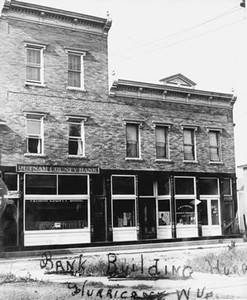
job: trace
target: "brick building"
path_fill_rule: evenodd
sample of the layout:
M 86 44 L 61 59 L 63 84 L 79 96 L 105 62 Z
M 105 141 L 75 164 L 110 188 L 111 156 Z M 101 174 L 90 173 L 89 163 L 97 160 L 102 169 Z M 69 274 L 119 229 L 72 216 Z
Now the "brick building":
M 111 24 L 110 20 L 17 1 L 5 1 L 0 22 L 0 56 L 1 60 L 0 95 L 0 164 L 2 178 L 8 189 L 7 195 L 2 198 L 7 202 L 1 208 L 2 214 L 7 205 L 15 207 L 16 235 L 14 244 L 21 248 L 33 246 L 64 245 L 75 245 L 102 242 L 119 242 L 152 239 L 170 239 L 221 236 L 234 233 L 234 223 L 236 208 L 236 185 L 232 110 L 236 98 L 231 94 L 217 93 L 195 89 L 195 83 L 180 73 L 163 79 L 157 84 L 118 80 L 108 92 L 107 38 Z

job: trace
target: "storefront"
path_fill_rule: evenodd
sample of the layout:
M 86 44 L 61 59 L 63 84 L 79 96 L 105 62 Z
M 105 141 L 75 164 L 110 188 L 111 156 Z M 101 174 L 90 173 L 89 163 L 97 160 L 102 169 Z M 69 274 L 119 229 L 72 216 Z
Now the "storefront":
M 90 174 L 95 174 L 99 173 L 98 168 L 94 167 L 89 168 L 79 167 L 43 166 L 37 166 L 17 165 L 17 172 L 22 173 L 24 182 L 23 187 L 23 220 L 24 246 L 58 245 L 65 244 L 91 243 L 90 218 L 90 191 L 89 178 Z
M 156 173 L 140 172 L 135 175 L 112 175 L 111 180 L 112 215 L 113 233 L 113 241 L 122 241 L 152 239 L 189 238 L 204 236 L 221 236 L 224 232 L 224 222 L 223 214 L 225 217 L 226 198 L 231 205 L 231 211 L 234 205 L 232 191 L 232 179 L 219 177 L 185 176 L 162 173 Z

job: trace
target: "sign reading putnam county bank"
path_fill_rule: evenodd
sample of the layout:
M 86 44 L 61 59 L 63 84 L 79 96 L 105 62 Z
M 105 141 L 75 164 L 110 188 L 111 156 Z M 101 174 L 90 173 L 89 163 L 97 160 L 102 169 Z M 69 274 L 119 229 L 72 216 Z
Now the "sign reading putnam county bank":
M 78 166 L 80 167 L 72 166 L 61 166 L 41 165 L 31 165 L 17 164 L 16 170 L 17 172 L 30 173 L 51 173 L 70 174 L 99 174 L 99 167 L 92 167 Z

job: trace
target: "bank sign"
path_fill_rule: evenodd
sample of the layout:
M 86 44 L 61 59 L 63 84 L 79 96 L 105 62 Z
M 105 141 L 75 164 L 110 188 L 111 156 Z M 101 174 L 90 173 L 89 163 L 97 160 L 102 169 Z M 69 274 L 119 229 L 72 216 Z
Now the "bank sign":
M 41 165 L 31 165 L 17 164 L 16 171 L 20 173 L 45 173 L 74 174 L 99 174 L 99 167 L 92 167 L 78 166 L 80 167 L 74 166 L 61 166 Z

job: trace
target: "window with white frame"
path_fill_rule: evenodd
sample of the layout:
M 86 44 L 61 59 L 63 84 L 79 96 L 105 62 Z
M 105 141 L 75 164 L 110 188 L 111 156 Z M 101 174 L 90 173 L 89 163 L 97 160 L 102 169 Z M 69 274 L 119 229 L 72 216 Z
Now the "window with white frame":
M 167 159 L 169 158 L 168 147 L 168 127 L 166 126 L 157 126 L 155 127 L 156 141 L 156 158 L 159 159 Z
M 131 227 L 135 226 L 136 222 L 136 189 L 135 176 L 130 176 L 112 175 L 112 191 L 113 213 L 113 227 Z
M 43 55 L 44 49 L 47 47 L 44 45 L 35 44 L 23 43 L 26 48 L 26 83 L 29 84 L 44 84 L 44 64 Z
M 84 60 L 83 58 L 86 52 L 78 51 L 67 50 L 68 56 L 68 88 L 77 89 L 84 89 Z
M 127 158 L 139 158 L 140 156 L 140 141 L 139 130 L 140 124 L 131 123 L 127 123 L 126 126 L 126 154 Z
M 195 225 L 196 223 L 196 213 L 195 209 L 196 205 L 195 206 L 196 197 L 195 178 L 193 177 L 175 177 L 175 198 L 176 220 L 176 224 L 179 225 Z
M 193 128 L 183 128 L 184 146 L 184 160 L 194 161 L 196 159 L 195 144 L 195 129 Z
M 210 161 L 215 162 L 219 161 L 221 160 L 220 153 L 220 131 L 213 130 L 209 130 L 208 134 L 209 136 L 209 149 Z
M 87 228 L 89 225 L 89 180 L 87 175 L 71 175 L 39 174 L 26 174 L 25 177 L 25 230 L 39 230 L 78 229 Z
M 69 137 L 68 154 L 70 155 L 83 156 L 85 155 L 84 138 L 84 122 L 82 121 L 69 121 Z
M 170 200 L 171 202 L 170 195 L 170 182 L 169 177 L 165 177 L 161 176 L 162 177 L 157 178 L 157 199 L 158 207 L 157 205 L 158 211 L 158 226 L 162 226 L 171 225 L 171 209 Z
M 26 118 L 26 129 L 27 139 L 26 137 L 27 143 L 27 153 L 38 154 L 43 154 L 44 152 L 44 144 L 43 123 L 43 117 L 44 116 L 32 114 L 34 115 L 27 115 Z

